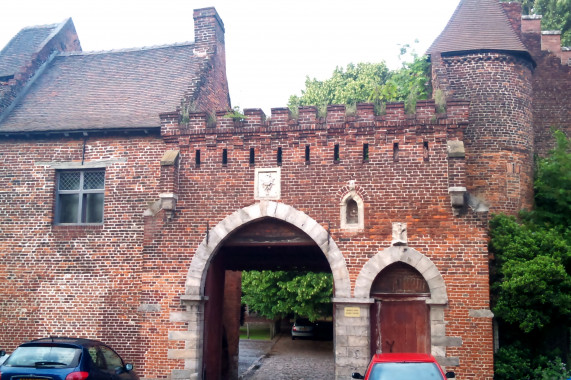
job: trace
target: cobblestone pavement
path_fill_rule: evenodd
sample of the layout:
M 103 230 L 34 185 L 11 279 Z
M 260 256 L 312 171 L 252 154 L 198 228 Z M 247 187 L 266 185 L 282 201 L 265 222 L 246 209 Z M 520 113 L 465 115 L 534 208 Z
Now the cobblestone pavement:
M 268 356 L 259 361 L 260 367 L 245 374 L 241 379 L 248 380 L 317 380 L 332 379 L 334 375 L 333 341 L 329 340 L 325 341 L 313 340 L 292 340 L 289 335 L 281 335 L 271 350 Z
M 239 346 L 239 368 L 238 373 L 241 375 L 245 373 L 250 367 L 259 361 L 259 359 L 269 353 L 274 344 L 279 337 L 277 337 L 272 340 L 252 340 L 240 339 Z

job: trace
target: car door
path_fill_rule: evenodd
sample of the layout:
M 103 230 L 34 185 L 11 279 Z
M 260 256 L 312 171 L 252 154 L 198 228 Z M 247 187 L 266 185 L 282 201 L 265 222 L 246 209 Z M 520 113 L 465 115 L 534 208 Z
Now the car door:
M 95 345 L 87 348 L 89 355 L 91 359 L 91 364 L 89 370 L 89 379 L 98 380 L 110 380 L 110 376 L 107 370 L 107 366 L 103 354 L 99 348 L 100 347 Z
M 99 348 L 102 354 L 105 359 L 107 372 L 111 380 L 129 380 L 133 379 L 133 375 L 129 372 L 125 370 L 124 363 L 120 356 L 114 351 L 110 348 L 102 345 Z

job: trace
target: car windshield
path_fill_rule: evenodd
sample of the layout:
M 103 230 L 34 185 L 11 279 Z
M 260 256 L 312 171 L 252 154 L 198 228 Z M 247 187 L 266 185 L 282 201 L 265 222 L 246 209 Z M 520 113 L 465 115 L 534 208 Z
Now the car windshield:
M 393 380 L 397 379 L 402 380 L 430 380 L 443 379 L 442 375 L 434 363 L 375 363 L 369 375 L 369 380 Z
M 78 348 L 63 346 L 50 345 L 50 346 L 41 345 L 23 346 L 17 348 L 3 364 L 4 366 L 11 367 L 56 367 L 60 368 L 75 367 L 81 350 Z
M 295 320 L 295 325 L 298 326 L 311 326 L 314 324 L 307 319 L 301 318 L 300 318 Z

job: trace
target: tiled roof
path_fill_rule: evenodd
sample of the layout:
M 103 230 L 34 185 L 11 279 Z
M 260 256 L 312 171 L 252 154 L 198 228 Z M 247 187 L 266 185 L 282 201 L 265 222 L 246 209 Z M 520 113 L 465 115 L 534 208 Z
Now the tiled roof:
M 18 72 L 20 67 L 24 65 L 29 61 L 32 54 L 37 52 L 41 46 L 48 38 L 61 24 L 48 25 L 24 28 L 0 51 L 0 77 L 12 76 Z
M 509 21 L 498 0 L 461 0 L 454 13 L 443 31 L 428 49 L 426 54 L 459 52 L 464 51 L 491 50 L 521 52 L 527 54 L 527 50 L 511 26 Z
M 22 132 L 154 127 L 160 126 L 159 113 L 173 111 L 179 106 L 184 95 L 199 72 L 199 60 L 193 56 L 193 43 L 138 49 L 91 53 L 73 53 L 61 55 L 54 59 L 6 118 L 0 122 L 0 132 Z

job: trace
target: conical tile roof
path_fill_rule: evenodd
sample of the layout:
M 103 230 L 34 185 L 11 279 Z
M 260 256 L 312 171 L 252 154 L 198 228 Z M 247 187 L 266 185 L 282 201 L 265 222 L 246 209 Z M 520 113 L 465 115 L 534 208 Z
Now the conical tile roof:
M 461 0 L 458 6 L 444 29 L 427 51 L 427 54 L 485 50 L 513 51 L 529 54 L 526 48 L 512 27 L 503 9 L 497 0 Z

